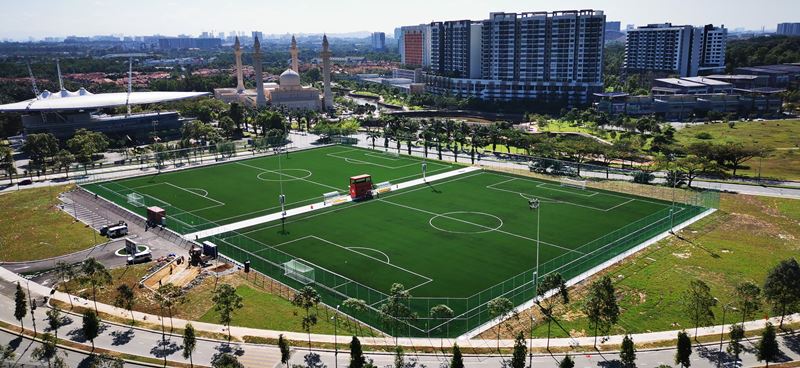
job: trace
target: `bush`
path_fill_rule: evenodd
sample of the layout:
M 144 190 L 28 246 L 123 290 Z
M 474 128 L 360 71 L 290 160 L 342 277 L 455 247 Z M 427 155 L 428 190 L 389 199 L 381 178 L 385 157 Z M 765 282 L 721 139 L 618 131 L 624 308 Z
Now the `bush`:
M 710 133 L 706 132 L 701 132 L 697 134 L 696 134 L 695 138 L 703 140 L 708 140 L 713 138 L 713 137 Z

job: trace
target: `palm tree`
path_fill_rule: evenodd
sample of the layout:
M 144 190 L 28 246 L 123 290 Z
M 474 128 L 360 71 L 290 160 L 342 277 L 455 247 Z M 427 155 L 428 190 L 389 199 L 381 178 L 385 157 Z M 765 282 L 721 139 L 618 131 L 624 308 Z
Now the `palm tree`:
M 411 148 L 413 140 L 417 137 L 417 133 L 419 129 L 419 123 L 415 121 L 411 120 L 409 121 L 404 121 L 403 123 L 404 137 L 406 138 L 407 148 L 407 154 L 411 156 Z
M 367 135 L 368 139 L 370 139 L 372 143 L 372 148 L 374 151 L 375 147 L 375 142 L 377 138 L 381 137 L 381 132 L 377 129 L 372 128 L 368 128 L 367 131 Z
M 432 138 L 434 136 L 434 132 L 430 121 L 426 120 L 421 124 L 421 131 L 419 136 L 423 141 L 424 146 L 423 149 L 424 153 L 424 157 L 427 158 L 428 154 L 428 148 L 429 142 Z
M 85 260 L 81 265 L 82 281 L 91 285 L 94 304 L 96 313 L 98 311 L 96 299 L 96 288 L 110 284 L 112 281 L 112 277 L 105 266 L 92 257 Z

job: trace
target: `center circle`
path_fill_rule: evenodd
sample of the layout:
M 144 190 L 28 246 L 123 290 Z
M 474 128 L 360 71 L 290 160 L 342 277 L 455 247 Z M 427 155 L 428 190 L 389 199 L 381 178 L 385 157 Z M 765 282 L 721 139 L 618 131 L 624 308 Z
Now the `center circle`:
M 485 233 L 498 230 L 503 226 L 503 221 L 498 217 L 488 213 L 469 211 L 455 211 L 435 215 L 429 219 L 429 225 L 435 229 L 443 232 L 459 234 L 476 234 Z M 447 229 L 442 220 L 459 223 L 463 225 L 474 227 L 477 230 L 463 230 Z M 435 224 L 439 221 L 439 225 Z
M 312 172 L 308 170 L 304 169 L 283 169 L 281 170 L 265 171 L 258 174 L 257 179 L 264 181 L 274 182 L 283 181 L 292 181 L 305 179 L 312 176 Z M 279 175 L 287 177 L 285 179 L 267 178 L 262 176 L 268 174 L 275 176 Z M 299 173 L 296 175 L 291 173 Z

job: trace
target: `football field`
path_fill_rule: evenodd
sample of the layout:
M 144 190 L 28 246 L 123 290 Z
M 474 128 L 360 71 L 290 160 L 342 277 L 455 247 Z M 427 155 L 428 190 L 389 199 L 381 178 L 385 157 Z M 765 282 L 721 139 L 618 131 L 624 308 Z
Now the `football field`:
M 286 209 L 322 202 L 324 193 L 348 191 L 349 177 L 366 173 L 371 174 L 375 183 L 387 181 L 394 183 L 406 181 L 421 177 L 421 159 L 344 146 L 329 146 L 293 152 L 288 155 L 275 155 L 143 176 L 128 179 L 102 182 L 83 185 L 84 189 L 99 195 L 142 216 L 146 215 L 146 206 L 158 206 L 167 210 L 167 226 L 180 233 L 185 234 L 273 213 L 280 212 L 279 195 L 284 192 Z M 427 174 L 434 174 L 456 169 L 453 164 L 428 161 Z M 129 203 L 128 195 L 133 193 L 141 195 L 144 201 L 143 206 Z
M 277 221 L 266 222 L 200 239 L 217 245 L 221 253 L 241 263 L 250 261 L 254 269 L 296 288 L 309 284 L 319 291 L 328 305 L 337 306 L 350 297 L 363 300 L 370 308 L 365 311 L 345 311 L 367 323 L 391 333 L 376 311 L 386 302 L 392 284 L 401 283 L 411 294 L 409 306 L 417 318 L 402 321 L 404 331 L 393 331 L 401 335 L 424 336 L 458 336 L 491 319 L 485 304 L 495 297 L 506 297 L 518 306 L 535 296 L 535 278 L 557 271 L 567 279 L 573 278 L 704 212 L 704 207 L 585 187 L 486 170 L 462 171 L 455 175 L 386 193 L 371 200 L 321 207 Z M 332 146 L 289 153 L 290 158 L 271 156 L 115 181 L 88 184 L 83 187 L 142 215 L 145 209 L 128 203 L 128 193 L 142 194 L 147 205 L 158 205 L 167 208 L 167 226 L 185 234 L 279 212 L 278 193 L 286 193 L 288 208 L 305 206 L 322 201 L 322 194 L 331 191 L 346 192 L 349 176 L 371 174 L 375 183 L 386 181 L 401 184 L 421 177 L 421 159 L 346 146 Z M 446 162 L 427 160 L 429 178 L 463 168 Z M 431 308 L 442 303 L 454 311 L 451 319 L 430 318 Z M 529 200 L 539 199 L 539 207 L 530 208 Z

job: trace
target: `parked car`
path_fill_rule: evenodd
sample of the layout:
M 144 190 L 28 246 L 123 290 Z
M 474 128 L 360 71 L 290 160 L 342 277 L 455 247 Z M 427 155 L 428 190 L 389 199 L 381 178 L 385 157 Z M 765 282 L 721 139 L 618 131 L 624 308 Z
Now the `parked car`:
M 31 185 L 33 183 L 31 179 L 24 179 L 18 182 L 18 186 L 22 186 Z

